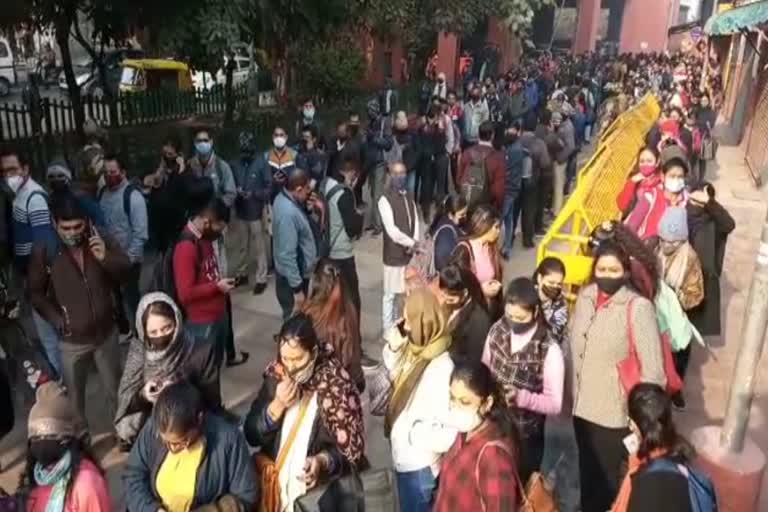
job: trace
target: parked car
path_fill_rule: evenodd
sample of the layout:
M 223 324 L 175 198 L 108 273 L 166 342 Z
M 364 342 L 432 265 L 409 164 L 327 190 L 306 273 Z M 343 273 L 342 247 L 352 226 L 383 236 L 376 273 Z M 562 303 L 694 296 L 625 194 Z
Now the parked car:
M 225 70 L 230 58 L 224 57 L 224 64 L 217 72 L 215 77 L 209 72 L 197 71 L 193 73 L 192 77 L 193 85 L 196 90 L 212 90 L 215 86 L 223 87 L 226 83 L 226 75 Z M 247 82 L 250 71 L 251 61 L 248 55 L 236 54 L 234 58 L 236 67 L 233 71 L 232 85 L 235 87 L 241 86 Z M 258 70 L 258 65 L 254 64 L 254 70 Z
M 11 88 L 17 82 L 17 78 L 15 70 L 15 63 L 13 54 L 8 40 L 4 38 L 0 38 L 0 98 L 10 94 Z
M 107 74 L 107 85 L 113 94 L 117 94 L 122 72 L 121 62 L 126 59 L 139 59 L 144 58 L 145 54 L 143 50 L 125 48 L 106 52 L 103 58 L 106 66 Z M 87 96 L 102 97 L 104 93 L 103 87 L 99 79 L 97 65 L 90 59 L 85 59 L 73 64 L 76 82 L 80 87 L 81 96 Z M 69 90 L 65 75 L 62 71 L 59 77 L 59 86 L 61 90 L 65 91 Z

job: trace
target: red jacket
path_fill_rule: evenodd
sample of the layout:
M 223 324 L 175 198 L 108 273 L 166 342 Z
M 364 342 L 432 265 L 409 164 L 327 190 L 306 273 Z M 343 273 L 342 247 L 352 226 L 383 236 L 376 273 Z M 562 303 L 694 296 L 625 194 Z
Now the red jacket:
M 194 324 L 202 324 L 211 323 L 219 320 L 226 311 L 226 295 L 219 290 L 217 283 L 221 278 L 212 242 L 203 238 L 188 224 L 185 230 L 186 234 L 195 236 L 198 241 L 184 240 L 177 243 L 174 250 L 173 261 L 174 276 L 179 305 L 186 315 L 188 321 Z
M 468 169 L 471 158 L 468 152 L 475 152 L 488 153 L 486 156 L 486 170 L 488 174 L 489 188 L 493 206 L 500 211 L 503 205 L 505 190 L 505 158 L 503 152 L 496 150 L 492 147 L 481 145 L 477 145 L 465 150 L 462 156 L 457 176 L 457 182 L 459 187 L 463 184 L 467 176 Z
M 643 240 L 647 240 L 658 235 L 658 225 L 666 210 L 670 205 L 664 194 L 663 185 L 659 184 L 656 187 L 645 190 L 642 194 L 638 194 L 637 202 L 624 223 Z M 688 196 L 687 192 L 683 192 L 682 200 L 677 206 L 685 206 Z
M 660 176 L 656 174 L 637 182 L 632 180 L 628 180 L 617 198 L 617 206 L 624 215 L 634 206 L 635 200 L 651 189 L 656 188 L 661 182 Z

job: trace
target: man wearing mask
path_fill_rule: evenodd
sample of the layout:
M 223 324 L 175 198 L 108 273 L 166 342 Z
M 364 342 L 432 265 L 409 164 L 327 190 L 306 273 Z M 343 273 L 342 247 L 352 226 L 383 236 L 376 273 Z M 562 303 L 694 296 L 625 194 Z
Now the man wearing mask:
M 34 243 L 29 268 L 29 287 L 32 305 L 48 323 L 53 326 L 60 338 L 61 377 L 81 421 L 85 422 L 85 394 L 88 375 L 91 364 L 95 365 L 108 401 L 108 409 L 115 407 L 121 369 L 120 352 L 118 346 L 118 334 L 114 321 L 116 313 L 112 294 L 115 283 L 120 283 L 125 279 L 131 264 L 117 242 L 107 236 L 103 237 L 89 222 L 86 214 L 72 195 L 59 195 L 52 203 L 52 216 L 55 223 L 57 248 L 53 251 L 44 243 Z
M 297 157 L 297 163 L 298 167 L 307 170 L 313 183 L 313 187 L 318 184 L 324 179 L 326 174 L 327 156 L 325 152 L 318 145 L 319 138 L 316 126 L 311 124 L 303 127 L 300 134 L 301 138 L 299 145 L 299 153 Z
M 106 221 L 103 213 L 98 201 L 86 190 L 72 182 L 72 173 L 66 161 L 62 160 L 53 160 L 46 169 L 46 180 L 51 198 L 63 194 L 73 194 L 78 200 L 81 206 L 88 216 L 90 221 L 100 229 L 106 229 Z
M 267 286 L 268 261 L 271 260 L 269 238 L 264 220 L 264 207 L 271 194 L 270 174 L 265 160 L 256 157 L 256 140 L 251 132 L 242 132 L 240 136 L 241 157 L 233 166 L 238 196 L 235 202 L 236 221 L 230 227 L 231 233 L 228 239 L 233 242 L 231 262 L 236 274 L 247 276 L 249 283 L 252 276 L 254 284 L 253 294 L 258 295 L 264 292 Z
M 442 107 L 437 103 L 433 103 L 421 132 L 421 139 L 423 152 L 420 199 L 423 217 L 426 223 L 430 222 L 433 198 L 440 204 L 447 193 L 448 172 L 450 164 L 448 146 L 452 148 L 453 134 L 452 126 L 443 113 Z
M 148 239 L 148 222 L 146 201 L 140 191 L 126 179 L 126 171 L 119 157 L 114 154 L 106 154 L 105 159 L 105 187 L 99 191 L 99 203 L 106 219 L 107 234 L 118 243 L 123 253 L 127 255 L 131 263 L 131 269 L 119 290 L 125 315 L 131 332 L 135 334 L 135 316 L 140 298 L 139 283 L 145 245 Z
M 229 319 L 227 313 L 227 296 L 235 288 L 235 279 L 222 275 L 213 243 L 220 239 L 229 221 L 230 213 L 229 209 L 220 198 L 215 198 L 191 216 L 174 249 L 173 260 L 174 278 L 179 306 L 185 314 L 185 326 L 197 339 L 208 341 L 215 347 L 217 362 L 217 366 L 222 363 L 229 333 Z
M 401 162 L 406 166 L 407 172 L 407 191 L 415 197 L 416 191 L 419 185 L 419 167 L 422 158 L 422 154 L 416 142 L 416 136 L 411 132 L 406 114 L 403 110 L 397 113 L 393 126 L 393 148 L 387 154 L 387 165 Z
M 275 272 L 275 289 L 277 298 L 282 310 L 284 320 L 300 309 L 306 298 L 309 280 L 318 257 L 315 236 L 306 211 L 306 206 L 311 194 L 310 179 L 306 171 L 295 167 L 287 177 L 286 184 L 274 200 L 273 209 L 273 240 Z
M 464 104 L 464 124 L 462 136 L 462 145 L 464 149 L 478 144 L 480 125 L 490 119 L 490 114 L 487 102 L 483 99 L 481 89 L 476 86 L 470 91 L 470 101 Z
M 413 254 L 420 250 L 419 244 L 422 229 L 414 200 L 408 193 L 406 185 L 407 169 L 402 163 L 396 163 L 389 166 L 389 188 L 378 201 L 377 207 L 384 230 L 383 257 L 383 278 L 382 321 L 384 332 L 388 331 L 401 316 L 401 307 L 397 304 L 405 292 L 405 269 Z
M 574 129 L 572 123 L 560 112 L 554 112 L 551 116 L 551 126 L 553 131 L 562 141 L 563 147 L 556 156 L 556 161 L 554 169 L 552 211 L 553 215 L 557 215 L 563 206 L 567 175 L 566 171 L 569 159 L 576 150 Z
M 195 156 L 190 159 L 187 166 L 196 176 L 209 178 L 212 182 L 215 196 L 221 198 L 228 207 L 232 207 L 236 197 L 236 186 L 231 168 L 227 162 L 216 155 L 213 149 L 213 139 L 210 131 L 204 128 L 196 130 L 194 137 Z
M 516 208 L 516 219 L 522 214 L 522 223 L 521 227 L 523 238 L 523 246 L 527 248 L 534 248 L 534 237 L 539 229 L 543 229 L 543 207 L 545 199 L 543 187 L 547 177 L 551 183 L 551 168 L 552 162 L 546 142 L 532 131 L 524 129 L 520 137 L 520 142 L 530 155 L 532 167 L 530 179 L 524 179 L 522 185 L 522 194 Z
M 300 118 L 296 124 L 296 137 L 301 140 L 304 129 L 314 125 L 317 134 L 322 134 L 323 133 L 322 129 L 323 127 L 321 122 L 316 115 L 316 107 L 313 99 L 307 98 L 303 103 L 300 110 Z M 319 137 L 317 143 L 323 148 L 325 147 L 325 143 Z
M 263 155 L 263 164 L 271 181 L 271 197 L 274 198 L 280 191 L 286 182 L 288 174 L 296 168 L 296 164 L 297 152 L 287 145 L 288 140 L 286 131 L 282 127 L 278 126 L 273 130 L 273 147 Z
M 448 87 L 446 81 L 446 73 L 440 72 L 437 76 L 436 84 L 432 92 L 432 98 L 436 97 L 445 100 L 447 99 Z
M 502 219 L 504 227 L 504 237 L 501 252 L 503 258 L 510 259 L 517 223 L 517 216 L 516 207 L 521 200 L 521 195 L 523 191 L 523 181 L 525 177 L 530 181 L 531 175 L 531 160 L 527 150 L 523 147 L 519 138 L 521 130 L 521 120 L 516 120 L 505 133 L 505 164 L 504 197 L 502 209 Z
M 387 169 L 385 157 L 385 152 L 391 150 L 393 146 L 393 139 L 391 118 L 381 115 L 379 100 L 370 100 L 367 106 L 369 119 L 369 125 L 366 136 L 366 151 L 365 168 L 372 181 L 370 182 L 371 198 L 374 204 L 378 204 L 380 199 L 385 192 L 384 188 Z M 373 211 L 371 228 L 375 237 L 382 233 L 382 222 L 379 215 L 379 209 L 375 207 Z

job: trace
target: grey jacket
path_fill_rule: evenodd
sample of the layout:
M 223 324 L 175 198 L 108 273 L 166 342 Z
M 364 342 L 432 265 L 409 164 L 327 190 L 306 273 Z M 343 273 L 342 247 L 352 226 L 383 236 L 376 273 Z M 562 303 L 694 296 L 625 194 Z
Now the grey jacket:
M 191 158 L 188 163 L 189 168 L 199 177 L 207 177 L 211 179 L 216 197 L 220 197 L 228 207 L 232 207 L 234 203 L 237 193 L 234 176 L 231 167 L 225 160 L 214 153 L 213 152 L 204 166 L 197 155 Z
M 566 162 L 576 149 L 574 125 L 570 119 L 564 119 L 557 131 L 557 133 L 563 143 L 563 149 L 557 154 L 556 159 L 558 163 L 562 164 Z
M 304 281 L 309 279 L 317 259 L 317 249 L 313 231 L 308 217 L 301 206 L 283 189 L 275 199 L 273 206 L 273 244 L 275 272 L 286 278 L 289 284 L 295 291 L 300 290 Z
M 464 122 L 463 135 L 464 140 L 471 142 L 476 142 L 479 137 L 479 128 L 482 123 L 490 119 L 490 113 L 488 104 L 485 100 L 481 100 L 481 102 L 476 106 L 470 101 L 464 104 L 463 113 Z
M 617 364 L 628 356 L 629 346 L 628 306 L 631 300 L 633 330 L 635 343 L 642 370 L 642 381 L 664 385 L 666 380 L 663 365 L 662 347 L 653 304 L 626 286 L 622 288 L 600 308 L 596 307 L 598 291 L 594 283 L 583 288 L 578 296 L 569 329 L 570 353 L 569 369 L 572 379 L 573 401 L 573 415 L 607 428 L 627 428 L 627 398 L 619 380 Z

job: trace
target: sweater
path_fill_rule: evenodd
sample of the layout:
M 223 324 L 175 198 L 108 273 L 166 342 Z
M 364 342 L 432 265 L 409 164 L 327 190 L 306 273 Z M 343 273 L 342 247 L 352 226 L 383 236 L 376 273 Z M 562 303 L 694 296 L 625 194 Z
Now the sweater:
M 274 262 L 276 273 L 285 278 L 290 286 L 296 291 L 301 290 L 304 281 L 309 279 L 317 259 L 317 247 L 309 219 L 302 206 L 297 203 L 284 189 L 276 196 L 273 207 L 273 240 Z
M 148 239 L 148 222 L 146 201 L 139 190 L 133 189 L 130 193 L 130 218 L 125 209 L 124 197 L 129 186 L 128 180 L 124 180 L 114 191 L 105 186 L 101 194 L 99 203 L 104 214 L 108 233 L 115 239 L 132 263 L 142 262 L 145 245 Z
M 33 245 L 37 243 L 43 243 L 52 249 L 56 244 L 56 236 L 52 225 L 51 216 L 47 200 L 47 195 L 42 187 L 29 177 L 17 192 L 12 204 L 12 230 L 14 245 L 14 258 L 18 268 L 24 272 L 26 271 Z
M 106 480 L 94 463 L 87 459 L 82 459 L 75 477 L 65 501 L 63 512 L 111 512 L 113 509 L 108 487 Z M 46 508 L 53 489 L 53 485 L 41 485 L 33 487 L 26 501 L 26 512 L 46 512 Z
M 184 231 L 187 236 L 196 238 L 197 242 L 190 240 L 180 240 L 174 248 L 173 261 L 174 277 L 179 304 L 185 314 L 188 321 L 194 324 L 202 324 L 213 323 L 222 317 L 226 311 L 226 295 L 219 290 L 217 284 L 221 278 L 212 242 L 202 237 L 192 224 L 188 223 Z

